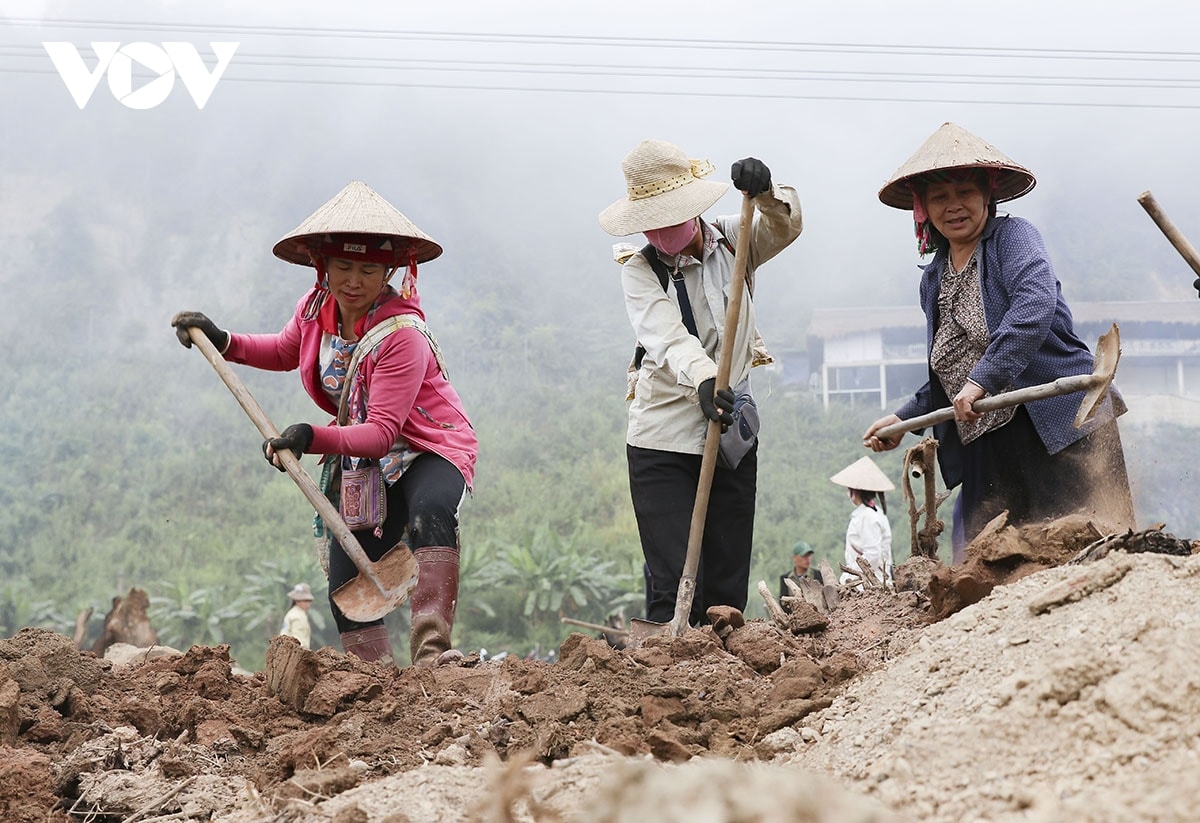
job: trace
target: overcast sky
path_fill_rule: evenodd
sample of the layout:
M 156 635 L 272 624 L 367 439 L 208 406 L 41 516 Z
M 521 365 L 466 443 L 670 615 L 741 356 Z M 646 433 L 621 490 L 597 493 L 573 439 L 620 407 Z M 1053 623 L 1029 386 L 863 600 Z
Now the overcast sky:
M 157 324 L 178 308 L 230 307 L 246 297 L 223 279 L 200 276 L 204 268 L 269 279 L 293 270 L 269 255 L 273 242 L 353 178 L 370 183 L 447 248 L 422 280 L 427 302 L 440 299 L 437 281 L 469 266 L 495 269 L 500 277 L 543 278 L 548 302 L 530 312 L 599 310 L 624 323 L 616 268 L 595 215 L 624 192 L 619 161 L 640 139 L 656 136 L 713 161 L 723 177 L 732 161 L 753 154 L 799 191 L 806 217 L 805 235 L 760 277 L 760 289 L 778 288 L 760 310 L 767 334 L 818 306 L 915 303 L 917 261 L 908 215 L 880 205 L 876 191 L 926 137 L 947 119 L 977 133 L 1037 174 L 1038 187 L 1010 209 L 1037 222 L 1055 250 L 1054 226 L 1081 209 L 1095 215 L 1097 256 L 1119 245 L 1141 256 L 1120 299 L 1194 299 L 1190 274 L 1135 201 L 1148 188 L 1181 228 L 1200 243 L 1195 147 L 1200 128 L 1200 12 L 1194 2 L 1007 2 L 1003 4 L 864 2 L 529 2 L 4 2 L 0 19 L 0 68 L 6 124 L 0 179 L 0 234 L 11 262 L 0 276 L 10 297 L 44 255 L 48 217 L 70 201 L 105 247 L 96 273 L 122 281 L 147 276 L 139 249 L 172 237 L 180 256 L 157 264 L 194 267 L 198 275 L 159 294 Z M 190 42 L 213 68 L 212 42 L 238 42 L 237 49 L 201 111 L 177 79 L 170 95 L 152 110 L 127 109 L 102 81 L 82 111 L 41 45 L 46 41 L 72 42 L 93 68 L 92 42 Z M 1074 250 L 1075 270 L 1059 270 L 1070 300 L 1088 300 L 1087 255 Z M 732 194 L 714 212 L 737 209 Z M 134 85 L 154 76 L 141 68 Z

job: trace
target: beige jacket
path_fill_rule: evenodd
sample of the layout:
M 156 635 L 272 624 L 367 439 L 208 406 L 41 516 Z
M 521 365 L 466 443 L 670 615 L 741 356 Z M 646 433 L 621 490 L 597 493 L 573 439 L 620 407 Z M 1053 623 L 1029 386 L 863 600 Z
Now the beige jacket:
M 298 640 L 302 648 L 309 649 L 311 642 L 311 630 L 306 611 L 297 605 L 293 605 L 285 615 L 280 634 L 284 636 L 289 636 Z
M 711 227 L 706 224 L 703 262 L 687 256 L 659 256 L 672 272 L 679 265 L 696 322 L 699 339 L 688 332 L 682 321 L 674 284 L 664 291 L 654 271 L 641 254 L 635 254 L 623 265 L 622 278 L 627 312 L 639 342 L 646 350 L 629 409 L 627 443 L 637 447 L 691 454 L 702 453 L 708 423 L 699 409 L 697 387 L 706 379 L 715 378 L 723 341 L 725 312 L 733 274 L 734 255 L 714 240 Z M 802 217 L 798 196 L 793 188 L 774 184 L 771 191 L 756 196 L 748 259 L 748 275 L 785 248 L 802 232 Z M 731 386 L 745 380 L 755 362 L 755 344 L 758 339 L 752 300 L 743 299 L 733 351 L 730 378 Z M 739 217 L 733 216 L 716 217 L 715 224 L 731 244 L 736 245 Z

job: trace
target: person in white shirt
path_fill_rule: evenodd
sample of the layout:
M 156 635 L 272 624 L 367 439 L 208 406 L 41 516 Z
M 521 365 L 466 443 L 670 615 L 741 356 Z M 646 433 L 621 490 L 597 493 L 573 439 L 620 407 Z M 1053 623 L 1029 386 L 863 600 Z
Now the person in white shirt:
M 863 457 L 830 478 L 833 483 L 846 487 L 848 495 L 854 506 L 846 532 L 844 566 L 857 572 L 860 568 L 859 558 L 867 562 L 880 582 L 891 583 L 894 565 L 891 528 L 886 513 L 885 491 L 895 489 L 894 485 L 869 457 Z M 855 578 L 850 573 L 844 571 L 838 581 L 844 584 Z
M 279 635 L 296 638 L 303 649 L 311 648 L 311 629 L 307 613 L 314 599 L 309 585 L 305 583 L 297 583 L 288 595 L 293 605 L 285 615 Z
M 661 140 L 644 140 L 622 160 L 627 196 L 611 204 L 598 217 L 603 229 L 614 236 L 643 235 L 650 245 L 623 258 L 622 281 L 626 310 L 640 345 L 628 418 L 627 451 L 631 495 L 647 569 L 647 620 L 662 623 L 671 621 L 684 565 L 709 421 L 732 425 L 733 392 L 714 384 L 723 347 L 731 346 L 730 386 L 747 381 L 752 366 L 770 361 L 756 330 L 753 300 L 743 299 L 734 340 L 723 340 L 727 300 L 734 273 L 734 254 L 739 228 L 738 216 L 704 219 L 702 215 L 728 191 L 731 184 L 705 178 L 716 170 L 709 161 L 691 160 L 681 148 Z M 747 601 L 756 492 L 757 441 L 733 468 L 717 466 L 712 484 L 689 623 L 705 623 L 708 606 L 723 605 L 743 610 Z M 734 187 L 752 199 L 755 211 L 748 238 L 747 275 L 791 244 L 803 229 L 799 202 L 795 189 L 772 182 L 768 166 L 749 156 L 732 164 L 730 174 Z

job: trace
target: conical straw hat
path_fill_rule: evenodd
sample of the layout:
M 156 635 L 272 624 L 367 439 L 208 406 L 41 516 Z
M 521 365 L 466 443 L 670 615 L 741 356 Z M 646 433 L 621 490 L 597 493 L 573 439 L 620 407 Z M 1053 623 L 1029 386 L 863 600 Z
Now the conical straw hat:
M 600 213 L 599 221 L 603 229 L 611 235 L 622 236 L 677 225 L 700 215 L 724 195 L 731 184 L 701 179 L 715 170 L 711 162 L 689 159 L 681 149 L 669 142 L 658 140 L 644 140 L 623 159 L 622 167 L 627 183 L 627 197 L 612 204 Z
M 417 263 L 427 262 L 442 254 L 442 247 L 422 231 L 390 203 L 365 183 L 354 180 L 274 245 L 273 254 L 288 262 L 304 265 L 312 264 L 304 241 L 309 237 L 340 233 L 381 235 L 396 238 L 401 247 L 407 246 L 415 255 Z M 407 262 L 408 254 L 403 254 L 401 262 Z
M 887 477 L 874 463 L 869 456 L 864 456 L 837 473 L 830 478 L 831 482 L 848 488 L 869 491 L 884 492 L 895 489 L 894 485 Z
M 975 167 L 999 170 L 993 197 L 998 202 L 1015 199 L 1029 192 L 1037 182 L 1031 171 L 1015 162 L 987 142 L 954 124 L 947 121 L 899 168 L 879 192 L 879 198 L 884 204 L 900 209 L 913 210 L 913 197 L 908 185 L 910 179 L 932 171 Z

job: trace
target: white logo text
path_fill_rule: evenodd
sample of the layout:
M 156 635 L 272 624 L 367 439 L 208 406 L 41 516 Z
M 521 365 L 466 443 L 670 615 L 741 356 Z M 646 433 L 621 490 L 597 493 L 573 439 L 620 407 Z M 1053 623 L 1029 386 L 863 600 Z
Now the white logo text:
M 211 42 L 210 46 L 216 59 L 215 67 L 210 72 L 194 44 L 183 42 L 163 42 L 161 46 L 146 42 L 134 42 L 123 46 L 118 42 L 92 42 L 91 46 L 97 57 L 95 68 L 88 68 L 75 45 L 69 42 L 43 42 L 44 46 L 77 106 L 82 110 L 91 98 L 102 77 L 107 76 L 108 85 L 115 99 L 128 108 L 141 110 L 153 108 L 163 102 L 172 91 L 177 73 L 199 110 L 203 109 L 240 44 L 236 42 Z M 137 88 L 133 88 L 135 63 L 157 76 Z

